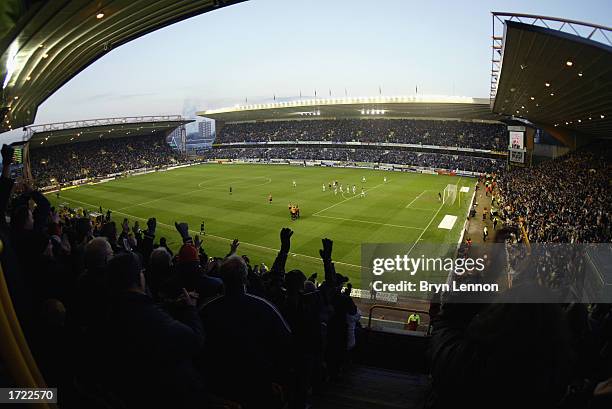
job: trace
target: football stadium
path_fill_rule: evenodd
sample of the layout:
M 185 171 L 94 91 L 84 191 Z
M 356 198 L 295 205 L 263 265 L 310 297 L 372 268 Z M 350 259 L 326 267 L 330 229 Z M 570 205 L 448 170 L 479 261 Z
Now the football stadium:
M 319 50 L 350 76 L 374 56 L 364 57 L 365 44 L 346 44 L 340 27 L 298 27 L 286 36 L 291 49 L 265 42 L 268 34 L 282 42 L 266 22 L 300 14 L 341 19 L 350 6 L 314 4 L 307 10 L 281 2 L 216 0 L 8 1 L 0 7 L 0 129 L 2 145 L 0 256 L 0 404 L 10 407 L 79 408 L 347 408 L 609 408 L 612 403 L 612 165 L 612 27 L 572 16 L 497 11 L 474 4 L 467 6 L 477 27 L 451 29 L 467 39 L 469 30 L 486 33 L 486 78 L 457 66 L 442 67 L 466 83 L 484 81 L 488 95 L 454 96 L 425 93 L 419 84 L 408 94 L 385 88 L 361 97 L 327 87 L 286 97 L 235 97 L 234 89 L 271 81 L 301 83 L 293 46 Z M 196 67 L 202 78 L 181 78 L 178 56 L 160 56 L 168 43 L 180 50 L 184 31 L 199 36 L 215 31 L 220 37 L 200 42 L 210 66 Z M 191 95 L 200 82 L 219 98 L 199 99 L 181 114 L 160 111 L 176 92 L 182 99 Z M 558 3 L 543 8 L 611 20 L 612 8 L 607 4 L 582 14 L 574 5 Z M 393 28 L 391 37 L 411 44 L 422 40 L 402 36 L 414 31 L 435 41 L 423 26 Z M 408 6 L 381 2 L 376 13 L 389 17 Z M 138 63 L 117 71 L 111 63 L 130 52 Z M 83 99 L 55 99 L 78 82 Z M 415 67 L 425 78 L 437 63 L 434 58 Z M 417 18 L 434 19 L 421 4 L 413 10 Z M 261 17 L 260 33 L 251 32 L 247 20 Z M 103 106 L 108 115 L 77 117 Z M 158 44 L 155 62 L 140 56 Z M 392 68 L 400 52 L 375 66 Z M 130 101 L 150 101 L 147 114 Z M 262 56 L 274 49 L 274 68 Z M 303 33 L 310 46 L 291 43 Z M 384 18 L 379 33 L 382 39 L 390 25 Z M 465 61 L 475 46 L 465 40 Z M 236 67 L 242 52 L 250 67 Z M 58 101 L 72 101 L 56 116 Z M 231 49 L 237 38 L 244 49 Z M 204 74 L 209 69 L 229 77 Z

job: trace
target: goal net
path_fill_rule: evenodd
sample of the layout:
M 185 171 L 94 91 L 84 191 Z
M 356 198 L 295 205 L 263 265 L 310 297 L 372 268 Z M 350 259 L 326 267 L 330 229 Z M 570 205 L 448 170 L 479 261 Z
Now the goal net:
M 457 185 L 452 184 L 448 184 L 445 188 L 443 194 L 443 199 L 442 197 L 443 204 L 452 204 L 456 201 L 457 195 Z

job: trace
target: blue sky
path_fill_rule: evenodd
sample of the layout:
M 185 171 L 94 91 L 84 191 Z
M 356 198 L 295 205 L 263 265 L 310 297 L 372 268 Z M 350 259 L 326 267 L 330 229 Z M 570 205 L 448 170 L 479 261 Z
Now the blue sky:
M 612 26 L 612 4 L 609 0 L 587 1 L 547 1 L 507 0 L 503 1 L 323 0 L 296 1 L 292 0 L 253 0 L 199 16 L 160 30 L 113 50 L 78 75 L 40 106 L 35 124 L 115 116 L 165 114 L 190 114 L 197 110 L 231 105 L 271 99 L 274 94 L 279 98 L 313 95 L 315 88 L 318 95 L 343 96 L 345 87 L 350 96 L 377 95 L 379 85 L 383 95 L 412 95 L 417 84 L 421 94 L 456 95 L 486 97 L 489 91 L 491 10 L 530 13 L 562 17 Z

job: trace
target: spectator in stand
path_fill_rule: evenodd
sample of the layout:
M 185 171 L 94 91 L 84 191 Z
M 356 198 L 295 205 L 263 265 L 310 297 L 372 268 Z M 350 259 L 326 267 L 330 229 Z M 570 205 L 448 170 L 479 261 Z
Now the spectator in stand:
M 221 130 L 217 138 L 217 143 L 246 142 L 288 141 L 377 142 L 432 145 L 451 147 L 459 146 L 468 148 L 502 150 L 506 147 L 505 143 L 506 127 L 502 124 L 446 120 L 380 119 L 373 120 L 351 119 L 341 120 L 283 121 L 268 122 L 227 124 Z
M 205 159 L 223 158 L 228 159 L 256 159 L 260 161 L 277 160 L 285 159 L 334 161 L 353 162 L 368 162 L 376 164 L 397 164 L 451 170 L 463 170 L 481 173 L 496 172 L 504 168 L 504 164 L 502 160 L 462 155 L 438 153 L 425 153 L 401 150 L 382 150 L 370 148 L 363 148 L 347 149 L 342 147 L 326 146 L 325 150 L 320 147 L 306 147 L 290 148 L 273 146 L 266 148 L 217 148 L 204 152 L 202 156 Z
M 145 281 L 138 255 L 127 252 L 111 258 L 107 270 L 109 286 L 114 296 L 111 304 L 104 352 L 107 366 L 107 381 L 112 390 L 116 392 L 129 407 L 166 408 L 171 407 L 190 408 L 203 406 L 205 402 L 203 384 L 193 365 L 193 360 L 203 344 L 204 336 L 195 306 L 196 302 L 184 289 L 181 301 L 183 306 L 180 322 L 158 307 L 146 293 Z
M 36 146 L 32 148 L 30 161 L 34 178 L 40 187 L 57 185 L 81 179 L 103 177 L 110 174 L 143 168 L 154 168 L 178 163 L 183 158 L 166 143 L 163 135 L 144 135 L 140 136 L 93 140 L 82 142 L 61 144 L 48 147 L 42 146 Z
M 530 242 L 579 243 L 593 242 L 600 243 L 610 242 L 611 233 L 612 199 L 609 182 L 610 178 L 609 160 L 612 155 L 612 147 L 604 142 L 592 147 L 570 153 L 556 160 L 546 162 L 531 168 L 514 170 L 500 176 L 498 185 L 500 192 L 500 209 L 504 220 L 509 219 L 515 226 L 520 218 L 524 220 Z
M 563 396 L 570 378 L 570 354 L 567 323 L 559 305 L 547 303 L 519 304 L 505 303 L 501 302 L 490 305 L 446 302 L 442 307 L 441 313 L 433 319 L 432 343 L 430 352 L 431 364 L 432 392 L 426 407 L 431 409 L 454 407 L 487 408 L 516 408 L 522 406 L 553 409 Z M 512 299 L 514 292 L 527 292 L 544 300 L 547 295 L 535 294 L 542 289 L 515 287 L 508 291 L 508 299 Z
M 202 364 L 207 380 L 215 393 L 230 400 L 238 402 L 246 408 L 269 408 L 282 407 L 283 401 L 281 383 L 285 381 L 288 368 L 285 360 L 290 342 L 291 333 L 287 324 L 276 308 L 269 302 L 246 292 L 248 270 L 245 261 L 237 255 L 230 255 L 221 265 L 220 272 L 225 288 L 225 294 L 205 304 L 201 310 L 201 318 L 207 337 L 202 359 Z
M 320 286 L 296 269 L 285 273 L 292 231 L 281 230 L 281 248 L 269 271 L 261 259 L 253 266 L 248 256 L 237 256 L 238 240 L 233 241 L 229 254 L 209 258 L 198 239 L 189 237 L 186 223 L 175 224 L 184 243 L 172 263 L 162 243 L 154 252 L 156 219 L 150 218 L 144 231 L 132 220 L 113 220 L 112 214 L 95 219 L 69 208 L 53 209 L 41 193 L 26 188 L 11 201 L 10 163 L 14 152 L 6 145 L 2 147 L 3 167 L 0 182 L 0 205 L 5 217 L 0 218 L 0 235 L 4 245 L 0 260 L 16 311 L 35 357 L 40 358 L 42 372 L 61 389 L 60 404 L 69 407 L 210 407 L 213 393 L 248 407 L 306 406 L 308 392 L 328 378 L 339 379 L 345 369 L 358 315 L 347 278 L 336 272 L 332 257 L 333 241 L 323 238 L 321 254 L 325 276 Z M 447 303 L 433 323 L 431 374 L 433 383 L 432 407 L 464 406 L 479 407 L 587 407 L 605 399 L 612 361 L 609 353 L 612 313 L 608 304 L 560 307 L 552 304 L 502 304 L 494 305 Z M 605 144 L 530 168 L 498 175 L 498 189 L 492 192 L 504 227 L 523 221 L 533 242 L 610 243 L 609 147 Z M 492 159 L 396 150 L 288 147 L 219 149 L 209 154 L 226 153 L 235 157 L 286 158 L 361 161 L 472 169 L 496 168 Z M 66 149 L 75 149 L 79 164 L 100 176 L 115 168 L 109 158 L 119 158 L 121 170 L 142 167 L 139 154 L 126 149 L 127 140 L 113 140 L 103 155 L 96 147 L 92 156 L 82 157 L 88 143 L 39 150 L 40 155 L 57 148 L 57 156 L 49 157 L 46 178 L 57 177 Z M 374 121 L 333 129 L 309 120 L 302 137 L 317 138 L 318 126 L 332 138 L 362 138 L 383 125 Z M 579 272 L 577 249 L 543 261 L 573 266 Z M 439 121 L 420 137 L 428 140 L 445 136 L 445 123 Z M 537 282 L 564 283 L 546 271 L 538 271 Z M 84 174 L 68 165 L 66 181 Z M 293 130 L 280 127 L 272 137 L 286 138 Z M 398 129 L 389 130 L 388 139 L 397 140 Z M 172 162 L 166 155 L 158 163 Z M 202 304 L 199 317 L 194 305 Z

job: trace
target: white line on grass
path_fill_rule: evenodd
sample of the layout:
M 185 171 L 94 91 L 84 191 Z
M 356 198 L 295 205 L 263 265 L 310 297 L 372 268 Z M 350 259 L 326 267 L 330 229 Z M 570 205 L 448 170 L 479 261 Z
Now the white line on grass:
M 345 202 L 356 198 L 361 196 L 358 194 L 356 195 L 348 198 L 316 212 L 312 216 L 316 216 L 321 213 L 332 208 Z M 384 182 L 378 185 L 377 185 L 372 188 L 365 190 L 365 192 L 367 192 L 375 189 L 385 184 Z
M 405 208 L 409 208 L 414 202 L 426 192 L 429 190 L 425 190 L 423 191 L 417 196 L 407 205 L 406 204 Z
M 217 187 L 222 187 L 220 186 L 206 186 L 202 187 L 203 181 L 198 184 L 199 189 L 167 196 L 139 203 L 133 204 L 120 208 L 116 210 L 118 212 L 122 210 L 127 209 L 133 207 L 138 207 L 143 206 L 159 201 L 166 199 L 174 198 L 187 195 L 198 192 Z M 249 187 L 256 187 L 266 185 L 271 183 L 272 179 L 268 177 L 262 177 L 255 177 L 255 179 L 260 178 L 267 179 L 267 181 L 263 183 L 255 185 Z
M 422 228 L 417 227 L 400 225 L 384 223 L 369 221 L 362 220 L 358 219 L 353 219 L 337 217 L 328 216 L 313 214 L 313 216 L 318 217 L 347 221 L 354 222 L 372 224 L 386 226 L 401 228 L 410 229 L 422 230 Z
M 412 251 L 419 241 L 421 241 L 422 237 L 424 234 L 428 229 L 437 216 L 444 205 L 444 203 L 441 203 L 441 204 L 436 212 L 428 224 L 411 247 L 407 253 L 407 257 Z M 461 180 L 461 176 L 456 184 L 456 186 L 457 186 Z
M 240 241 L 240 244 L 267 250 L 270 251 L 277 252 L 280 250 L 251 243 Z M 95 209 L 99 207 L 90 203 L 63 197 L 63 199 L 69 202 L 77 203 L 91 207 Z M 124 215 L 134 219 L 138 219 L 143 221 L 147 221 L 147 219 L 116 210 L 111 210 L 112 212 Z M 203 238 L 210 237 L 232 243 L 233 239 L 223 237 L 210 234 L 206 234 Z M 290 255 L 297 256 L 320 261 L 320 258 L 298 253 L 289 253 Z M 334 261 L 335 264 L 361 269 L 361 266 L 349 263 Z M 175 230 L 175 226 L 172 226 L 159 221 L 156 224 L 164 226 L 171 230 Z M 193 233 L 197 234 L 200 232 L 193 230 L 188 230 Z

